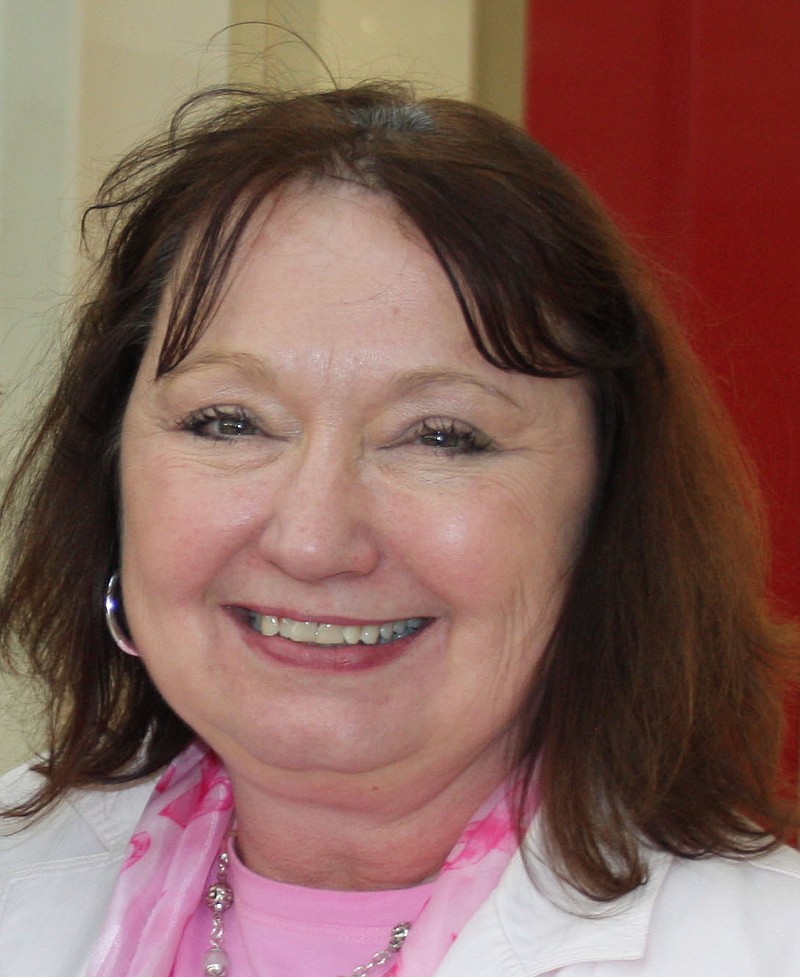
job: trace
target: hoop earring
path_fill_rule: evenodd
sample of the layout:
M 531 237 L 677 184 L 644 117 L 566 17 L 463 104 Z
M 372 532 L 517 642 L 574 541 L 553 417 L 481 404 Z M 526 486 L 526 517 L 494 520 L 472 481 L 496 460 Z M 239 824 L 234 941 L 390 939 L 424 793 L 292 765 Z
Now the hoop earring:
M 137 658 L 139 654 L 120 624 L 118 617 L 121 607 L 121 601 L 118 595 L 119 581 L 119 571 L 112 573 L 107 585 L 104 603 L 105 620 L 109 632 L 114 641 L 122 652 Z

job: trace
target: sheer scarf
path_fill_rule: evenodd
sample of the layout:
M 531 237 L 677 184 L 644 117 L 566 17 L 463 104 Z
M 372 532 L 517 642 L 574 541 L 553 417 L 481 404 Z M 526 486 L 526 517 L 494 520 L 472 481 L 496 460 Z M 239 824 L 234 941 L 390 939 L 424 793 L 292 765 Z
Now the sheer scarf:
M 184 928 L 204 896 L 208 874 L 228 830 L 233 815 L 234 799 L 230 780 L 218 757 L 202 745 L 193 744 L 177 757 L 160 778 L 139 820 L 111 899 L 103 930 L 92 951 L 84 977 L 169 977 Z M 400 954 L 380 977 L 432 977 L 456 937 L 497 884 L 517 847 L 512 808 L 513 781 L 502 784 L 467 824 L 435 880 L 431 893 Z M 235 961 L 231 963 L 231 977 L 235 977 Z

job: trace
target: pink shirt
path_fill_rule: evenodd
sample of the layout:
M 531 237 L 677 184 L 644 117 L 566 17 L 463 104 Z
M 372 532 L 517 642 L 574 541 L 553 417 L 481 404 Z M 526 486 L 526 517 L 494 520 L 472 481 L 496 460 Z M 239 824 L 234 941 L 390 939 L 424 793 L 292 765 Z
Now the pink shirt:
M 387 946 L 392 928 L 397 924 L 416 920 L 430 895 L 433 882 L 407 889 L 363 892 L 312 889 L 272 881 L 249 871 L 232 849 L 228 878 L 234 893 L 234 907 L 223 916 L 225 931 L 223 945 L 230 957 L 230 977 L 262 977 L 277 973 L 284 977 L 333 977 L 350 974 L 355 967 L 367 964 L 374 954 Z M 203 973 L 202 962 L 208 947 L 212 921 L 211 911 L 203 903 L 193 912 L 180 943 L 172 977 L 196 977 Z M 391 968 L 390 962 L 372 972 L 377 977 Z M 208 883 L 216 877 L 214 869 Z

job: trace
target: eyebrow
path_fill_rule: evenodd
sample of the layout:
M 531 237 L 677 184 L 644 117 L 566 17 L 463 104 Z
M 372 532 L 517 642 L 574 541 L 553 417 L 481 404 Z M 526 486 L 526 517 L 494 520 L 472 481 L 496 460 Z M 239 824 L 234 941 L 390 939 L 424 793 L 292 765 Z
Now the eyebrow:
M 510 393 L 491 383 L 473 374 L 447 370 L 432 369 L 415 371 L 399 375 L 391 381 L 391 388 L 399 394 L 420 391 L 432 386 L 445 385 L 449 386 L 462 385 L 474 386 L 494 397 L 500 398 L 519 410 L 523 410 L 522 406 Z
M 277 372 L 269 363 L 262 358 L 246 351 L 238 351 L 219 349 L 212 349 L 195 355 L 190 354 L 176 365 L 163 379 L 222 367 L 231 369 L 257 384 L 275 384 L 277 377 Z
M 263 358 L 249 352 L 219 349 L 210 349 L 205 352 L 185 358 L 161 379 L 166 380 L 170 378 L 222 367 L 234 370 L 255 384 L 272 386 L 277 382 L 278 372 Z M 393 396 L 399 397 L 437 386 L 474 386 L 493 397 L 501 399 L 520 411 L 524 410 L 521 404 L 508 392 L 474 374 L 453 370 L 431 368 L 402 373 L 391 379 L 388 388 Z

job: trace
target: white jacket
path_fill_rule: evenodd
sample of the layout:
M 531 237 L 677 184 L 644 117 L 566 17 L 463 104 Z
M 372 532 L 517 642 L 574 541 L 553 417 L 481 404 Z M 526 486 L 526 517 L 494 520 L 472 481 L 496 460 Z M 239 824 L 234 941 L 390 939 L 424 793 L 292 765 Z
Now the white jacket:
M 497 888 L 461 933 L 434 977 L 648 977 L 800 977 L 800 854 L 785 848 L 767 856 L 746 863 L 713 858 L 693 862 L 658 853 L 651 860 L 649 883 L 608 907 L 585 903 L 560 886 L 544 865 L 539 865 L 535 887 L 516 856 Z M 0 837 L 0 961 L 13 977 L 81 977 L 90 948 L 101 929 L 108 901 L 134 827 L 153 787 L 151 781 L 125 788 L 74 792 L 45 818 L 21 831 Z M 15 770 L 0 781 L 0 799 L 7 804 L 33 790 L 35 775 Z

